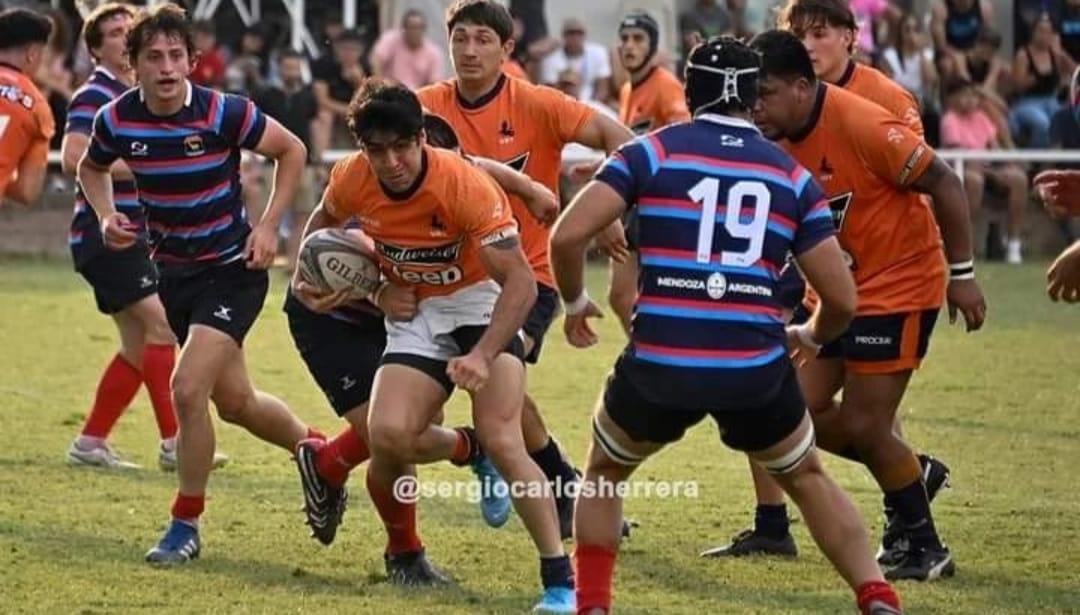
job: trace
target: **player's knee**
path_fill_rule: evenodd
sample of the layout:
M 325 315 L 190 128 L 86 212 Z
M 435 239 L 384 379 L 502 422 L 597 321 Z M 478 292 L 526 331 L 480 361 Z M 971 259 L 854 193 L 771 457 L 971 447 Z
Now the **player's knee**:
M 608 304 L 618 315 L 629 314 L 633 307 L 634 302 L 636 298 L 636 291 L 630 291 L 613 285 L 609 290 L 608 295 Z
M 416 435 L 405 429 L 398 426 L 376 423 L 369 423 L 369 447 L 373 456 L 406 462 L 417 458 L 416 441 Z
M 239 388 L 235 390 L 226 389 L 214 391 L 212 398 L 220 418 L 227 423 L 243 425 L 247 423 L 246 418 L 256 410 L 257 400 L 255 392 L 251 389 Z
M 182 420 L 192 412 L 196 412 L 206 400 L 208 395 L 206 388 L 195 379 L 186 373 L 176 372 L 173 376 L 171 382 L 172 395 L 174 404 L 178 417 Z
M 481 446 L 485 454 L 501 468 L 506 464 L 511 464 L 524 459 L 526 454 L 521 438 L 511 433 L 490 433 L 480 435 Z

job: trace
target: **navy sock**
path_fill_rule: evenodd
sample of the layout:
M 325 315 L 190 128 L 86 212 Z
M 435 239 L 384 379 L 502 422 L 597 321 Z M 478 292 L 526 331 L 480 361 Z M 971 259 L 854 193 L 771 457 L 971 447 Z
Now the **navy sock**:
M 754 519 L 755 533 L 777 540 L 780 540 L 789 534 L 790 526 L 785 504 L 778 505 L 757 505 Z
M 560 450 L 558 444 L 553 438 L 549 437 L 547 444 L 543 448 L 530 453 L 530 457 L 534 460 L 549 481 L 554 482 L 561 477 L 564 486 L 577 480 L 577 475 Z
M 886 493 L 886 500 L 892 504 L 903 523 L 913 547 L 922 548 L 943 548 L 934 525 L 927 496 L 923 482 L 920 478 L 904 488 Z
M 574 588 L 573 574 L 569 556 L 565 555 L 553 557 L 540 557 L 540 567 L 542 582 L 544 588 L 559 587 Z

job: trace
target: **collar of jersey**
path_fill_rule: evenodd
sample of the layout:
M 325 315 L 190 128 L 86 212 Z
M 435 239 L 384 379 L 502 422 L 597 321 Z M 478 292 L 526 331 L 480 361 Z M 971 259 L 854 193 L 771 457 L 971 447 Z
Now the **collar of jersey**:
M 815 96 L 814 104 L 806 124 L 795 134 L 788 137 L 788 141 L 794 143 L 804 140 L 811 134 L 818 124 L 823 108 L 825 100 L 826 92 L 829 86 L 822 81 L 818 81 Z
M 112 73 L 109 69 L 102 65 L 96 65 L 94 71 L 99 72 L 113 81 L 119 81 L 116 75 Z
M 495 99 L 501 92 L 505 86 L 507 79 L 506 74 L 500 74 L 499 79 L 489 92 L 480 97 L 476 101 L 470 102 L 463 98 L 456 83 L 455 86 L 455 95 L 460 106 L 467 110 L 476 110 L 483 107 Z
M 17 73 L 23 73 L 23 71 L 17 67 L 13 65 L 6 62 L 0 62 L 0 67 L 4 67 L 14 71 Z
M 700 120 L 728 127 L 736 128 L 747 129 L 760 133 L 757 127 L 752 123 L 748 121 L 734 117 L 726 116 L 714 113 L 702 113 L 693 118 L 696 120 Z
M 848 64 L 840 78 L 835 85 L 842 88 L 846 88 L 854 76 L 856 69 L 856 64 L 853 60 L 849 60 Z
M 187 91 L 184 103 L 184 107 L 190 107 L 192 103 L 194 86 L 189 80 L 185 80 Z M 139 97 L 140 102 L 145 102 L 144 94 L 143 90 L 140 86 L 138 89 Z
M 408 188 L 403 191 L 395 192 L 379 181 L 380 188 L 389 199 L 395 201 L 405 201 L 411 199 L 419 190 L 425 181 L 429 166 L 428 153 L 428 148 L 426 147 L 422 150 L 421 167 L 419 174 L 413 184 Z

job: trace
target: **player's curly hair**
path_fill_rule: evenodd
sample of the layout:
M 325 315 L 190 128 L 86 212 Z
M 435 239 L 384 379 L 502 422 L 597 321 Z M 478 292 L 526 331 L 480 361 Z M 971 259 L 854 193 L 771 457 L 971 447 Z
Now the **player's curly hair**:
M 353 138 L 360 144 L 369 139 L 376 132 L 390 133 L 401 139 L 418 136 L 423 129 L 424 123 L 422 106 L 414 93 L 406 87 L 394 84 L 380 78 L 372 77 L 363 81 L 348 106 L 347 123 Z
M 163 3 L 139 15 L 128 34 L 126 42 L 127 52 L 133 66 L 142 48 L 148 44 L 159 34 L 180 39 L 186 48 L 189 56 L 193 62 L 196 54 L 193 37 L 192 24 L 187 18 L 185 10 L 176 4 L 170 3 Z
M 89 52 L 93 56 L 93 50 L 101 45 L 104 39 L 104 34 L 101 29 L 101 24 L 117 15 L 126 15 L 136 19 L 138 12 L 132 5 L 116 2 L 109 2 L 97 6 L 85 19 L 81 34 Z

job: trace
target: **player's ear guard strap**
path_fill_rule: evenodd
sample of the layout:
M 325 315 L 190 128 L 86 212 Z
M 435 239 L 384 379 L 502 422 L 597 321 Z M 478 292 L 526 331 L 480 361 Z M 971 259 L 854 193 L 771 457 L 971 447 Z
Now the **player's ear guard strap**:
M 815 449 L 815 432 L 811 424 L 805 435 L 793 449 L 786 454 L 773 460 L 767 461 L 758 461 L 770 474 L 785 474 L 790 472 L 797 468 L 809 455 Z
M 594 418 L 592 423 L 595 439 L 607 456 L 620 465 L 629 466 L 636 466 L 642 463 L 646 458 L 629 452 L 618 444 L 616 440 L 609 434 L 604 429 L 597 419 Z

